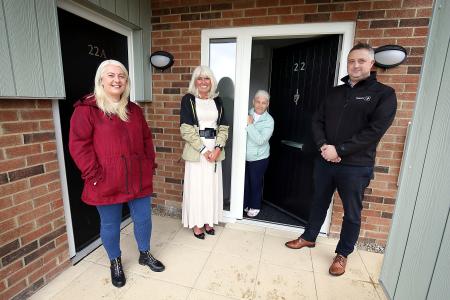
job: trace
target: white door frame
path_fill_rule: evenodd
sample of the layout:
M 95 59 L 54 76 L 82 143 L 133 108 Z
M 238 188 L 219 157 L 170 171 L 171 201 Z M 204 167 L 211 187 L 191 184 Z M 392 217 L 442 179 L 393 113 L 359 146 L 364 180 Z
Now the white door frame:
M 302 24 L 244 27 L 235 27 L 231 28 L 202 30 L 201 39 L 201 65 L 209 65 L 209 43 L 210 39 L 226 38 L 236 38 L 236 66 L 235 97 L 238 101 L 234 101 L 233 146 L 233 155 L 231 179 L 230 211 L 223 211 L 222 218 L 224 222 L 235 222 L 243 217 L 242 213 L 245 175 L 246 129 L 245 131 L 248 106 L 252 44 L 253 38 L 272 37 L 298 38 L 304 36 L 314 36 L 328 34 L 338 34 L 342 35 L 342 43 L 339 60 L 340 62 L 338 74 L 340 78 L 347 74 L 346 63 L 346 58 L 353 44 L 354 38 L 355 26 L 355 22 L 330 22 L 326 23 Z M 321 232 L 328 233 L 330 225 L 331 219 L 332 204 L 331 204 L 325 221 L 321 228 Z
M 60 173 L 61 187 L 66 223 L 66 229 L 68 237 L 69 255 L 74 263 L 79 260 L 96 248 L 101 244 L 100 238 L 93 242 L 83 250 L 77 254 L 75 248 L 74 234 L 73 229 L 68 190 L 68 185 L 66 177 L 65 161 L 63 149 L 59 110 L 59 101 L 65 100 L 52 100 L 52 107 L 57 149 L 57 155 Z M 130 93 L 130 99 L 135 99 L 135 88 L 134 81 L 132 77 L 134 73 L 134 62 L 132 36 L 133 30 L 98 13 L 75 2 L 68 0 L 58 0 L 57 6 L 71 13 L 123 35 L 127 37 L 128 57 L 128 62 L 129 74 L 131 82 Z M 131 222 L 130 218 L 122 222 L 122 228 Z

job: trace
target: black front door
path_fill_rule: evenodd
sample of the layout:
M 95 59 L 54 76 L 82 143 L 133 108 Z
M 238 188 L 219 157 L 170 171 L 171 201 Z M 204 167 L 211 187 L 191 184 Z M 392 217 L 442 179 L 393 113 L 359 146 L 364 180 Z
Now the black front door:
M 62 54 L 66 99 L 59 102 L 60 121 L 62 134 L 67 182 L 76 252 L 80 251 L 98 238 L 100 226 L 98 213 L 95 207 L 84 204 L 81 200 L 83 184 L 80 173 L 69 154 L 68 144 L 70 121 L 73 111 L 73 104 L 83 96 L 93 91 L 95 73 L 99 64 L 106 59 L 116 59 L 128 67 L 128 60 L 127 37 L 68 12 L 58 8 L 58 17 Z M 129 216 L 128 206 L 124 205 L 124 218 Z
M 333 35 L 315 39 L 273 50 L 272 67 L 270 91 L 271 96 L 270 107 L 270 113 L 273 117 L 275 122 L 274 132 L 270 141 L 271 151 L 268 169 L 265 176 L 264 199 L 273 205 L 281 209 L 305 223 L 308 219 L 313 193 L 313 161 L 319 154 L 313 142 L 311 130 L 311 119 L 320 102 L 326 95 L 330 88 L 334 86 L 336 82 L 335 78 L 340 35 Z

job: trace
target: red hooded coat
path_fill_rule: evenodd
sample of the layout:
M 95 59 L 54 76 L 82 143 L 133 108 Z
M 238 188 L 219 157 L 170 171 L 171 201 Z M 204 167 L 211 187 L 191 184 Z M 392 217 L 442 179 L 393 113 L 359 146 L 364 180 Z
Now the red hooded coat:
M 81 197 L 84 202 L 91 205 L 108 205 L 126 202 L 134 199 L 151 195 L 153 191 L 153 170 L 156 166 L 155 161 L 155 153 L 151 133 L 140 107 L 130 101 L 128 105 L 128 122 L 123 121 L 115 115 L 109 116 L 98 108 L 94 95 L 90 94 L 74 104 L 75 109 L 70 122 L 69 149 L 72 157 L 81 172 L 84 183 L 84 189 Z

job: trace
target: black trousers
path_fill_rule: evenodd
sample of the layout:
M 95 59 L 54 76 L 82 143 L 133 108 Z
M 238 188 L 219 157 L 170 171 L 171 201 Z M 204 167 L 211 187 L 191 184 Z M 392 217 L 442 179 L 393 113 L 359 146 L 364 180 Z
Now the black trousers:
M 261 204 L 263 188 L 263 178 L 269 162 L 269 158 L 255 161 L 246 161 L 245 176 L 244 204 L 244 208 L 249 207 L 247 208 L 261 209 Z
M 319 233 L 324 220 L 334 192 L 336 188 L 343 203 L 344 214 L 340 236 L 340 239 L 335 252 L 346 257 L 353 251 L 359 235 L 361 224 L 361 219 L 362 203 L 365 189 L 369 184 L 373 176 L 373 167 L 343 165 L 339 163 L 329 163 L 320 157 L 315 161 L 314 170 L 314 195 L 308 224 L 301 238 L 308 241 L 315 241 Z

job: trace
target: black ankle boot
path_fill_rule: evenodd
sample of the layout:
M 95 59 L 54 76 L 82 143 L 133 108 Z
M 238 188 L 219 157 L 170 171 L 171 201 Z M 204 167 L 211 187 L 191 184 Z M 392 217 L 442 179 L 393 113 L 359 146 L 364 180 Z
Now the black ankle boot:
M 118 258 L 111 260 L 111 264 L 110 268 L 111 272 L 111 279 L 112 283 L 115 287 L 119 287 L 119 288 L 124 286 L 126 282 L 126 280 L 121 262 L 121 257 L 118 257 Z
M 157 272 L 161 272 L 165 270 L 165 267 L 160 261 L 153 257 L 149 250 L 144 252 L 140 251 L 139 264 L 149 266 L 152 271 Z

